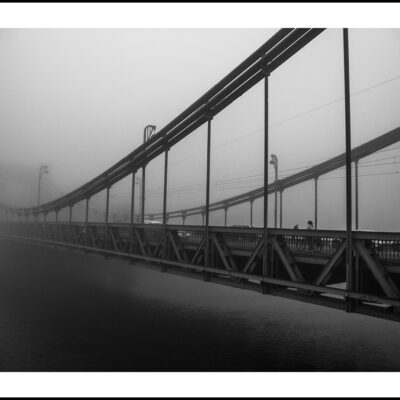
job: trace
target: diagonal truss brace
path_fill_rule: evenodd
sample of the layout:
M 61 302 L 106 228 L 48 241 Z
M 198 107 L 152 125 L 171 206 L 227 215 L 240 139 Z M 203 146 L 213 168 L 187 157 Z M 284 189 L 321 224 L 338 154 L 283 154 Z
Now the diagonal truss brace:
M 201 251 L 204 247 L 206 242 L 206 238 L 204 235 L 190 263 L 191 264 L 193 265 L 196 261 L 197 259 L 199 263 L 201 259 L 203 257 L 203 253 Z
M 276 238 L 272 236 L 271 239 L 273 248 L 275 249 L 291 279 L 296 282 L 306 282 L 306 281 L 300 270 L 287 249 L 286 248 L 286 252 L 283 250 Z
M 218 238 L 215 234 L 211 234 L 213 235 L 210 235 L 211 239 L 215 246 L 221 258 L 226 269 L 226 270 L 231 271 L 238 271 L 238 269 L 231 253 L 228 247 L 225 242 L 221 241 L 223 240 L 222 238 Z
M 333 273 L 335 269 L 340 263 L 341 259 L 342 259 L 345 252 L 346 246 L 346 242 L 347 241 L 343 240 L 340 245 L 339 247 L 332 257 L 328 262 L 315 281 L 315 285 L 323 286 L 327 284 Z
M 253 250 L 251 254 L 242 271 L 243 273 L 247 273 L 249 270 L 250 274 L 254 269 L 257 263 L 255 262 L 256 257 L 263 253 L 263 248 L 264 240 L 262 237 L 258 242 L 256 246 Z
M 134 232 L 142 254 L 146 256 L 147 254 L 145 243 L 143 241 L 137 229 L 135 229 Z
M 378 260 L 374 260 L 370 253 L 364 245 L 359 241 L 354 242 L 355 247 L 363 259 L 373 275 L 388 298 L 400 298 L 400 294 L 399 290 L 388 273 Z
M 177 234 L 175 235 L 171 233 L 173 232 L 168 231 L 167 236 L 171 243 L 175 254 L 179 262 L 188 262 L 188 257 L 185 249 L 182 242 Z

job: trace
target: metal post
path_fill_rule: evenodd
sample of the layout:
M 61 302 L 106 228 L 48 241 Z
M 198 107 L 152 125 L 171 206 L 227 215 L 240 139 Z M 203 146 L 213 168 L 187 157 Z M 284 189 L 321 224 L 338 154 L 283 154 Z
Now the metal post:
M 88 225 L 89 211 L 89 201 L 90 197 L 86 198 L 86 203 L 85 218 L 85 223 L 86 227 Z
M 274 190 L 274 228 L 277 228 L 277 201 L 278 181 L 278 159 L 276 155 L 275 154 L 271 154 L 271 159 L 270 164 L 274 166 L 275 173 Z
M 274 202 L 274 227 L 277 228 L 277 188 L 275 184 Z
M 282 228 L 283 212 L 282 206 L 283 208 L 282 201 L 283 193 L 283 189 L 281 189 L 280 192 L 280 228 Z
M 253 224 L 253 207 L 254 199 L 251 199 L 250 202 L 250 225 L 252 228 Z
M 69 239 L 72 243 L 73 242 L 72 227 L 72 209 L 73 205 L 70 205 L 69 208 Z
M 40 205 L 40 199 L 41 183 L 41 179 L 43 174 L 46 173 L 47 175 L 48 171 L 48 166 L 46 165 L 41 165 L 39 169 L 39 173 L 38 190 L 38 208 Z
M 141 200 L 141 222 L 143 225 L 144 221 L 145 199 L 145 167 L 144 165 L 142 169 L 142 173 Z M 144 128 L 143 137 L 143 143 L 144 143 L 149 140 L 154 133 L 155 133 L 156 127 L 155 125 L 148 125 Z
M 141 195 L 141 223 L 144 224 L 144 220 L 145 204 L 145 166 L 143 166 L 142 171 L 142 176 Z
M 134 222 L 134 208 L 135 190 L 135 183 L 136 185 L 135 176 L 136 172 L 135 170 L 132 174 L 132 180 L 131 197 L 131 208 L 130 219 L 130 223 L 133 224 Z
M 227 216 L 228 208 L 226 205 L 224 208 L 225 215 L 224 216 L 224 225 L 226 228 L 227 224 Z
M 348 33 L 348 29 L 344 27 L 343 32 L 344 64 L 344 78 L 345 100 L 345 123 L 346 161 L 346 290 L 349 291 L 353 290 L 352 252 L 352 201 L 351 178 L 351 129 L 350 106 L 350 89 L 349 66 L 349 56 Z M 351 311 L 351 306 L 350 302 L 347 302 L 347 311 Z
M 268 92 L 269 92 L 268 87 L 269 71 L 264 70 L 265 75 L 264 82 L 265 86 L 264 87 L 264 245 L 263 268 L 263 276 L 265 277 L 269 275 L 268 254 L 268 237 L 267 239 L 268 231 L 268 163 L 269 165 L 268 158 L 269 154 L 268 143 L 268 125 L 269 121 L 268 116 L 268 101 L 269 103 Z M 266 293 L 267 291 L 267 285 L 263 285 L 263 292 Z
M 110 186 L 108 186 L 106 190 L 106 206 L 105 225 L 105 246 L 107 249 L 108 245 L 108 231 L 109 213 L 109 200 Z
M 355 229 L 358 230 L 359 226 L 359 218 L 358 211 L 359 213 L 358 194 L 358 164 L 359 160 L 355 160 Z
M 55 239 L 58 240 L 59 240 L 59 232 L 60 228 L 56 225 L 58 225 L 58 214 L 59 210 L 57 208 L 55 211 L 55 226 L 54 230 L 55 234 Z
M 89 201 L 90 197 L 86 198 L 86 202 L 85 219 L 85 244 L 87 247 L 88 243 L 88 228 L 89 210 Z
M 167 203 L 167 186 L 168 166 L 168 153 L 169 149 L 166 149 L 165 151 L 165 155 L 164 174 L 164 184 L 163 203 L 163 224 L 166 225 L 167 221 L 166 217 Z
M 136 172 L 138 171 L 133 171 L 132 176 L 131 198 L 131 204 L 130 221 L 131 225 L 130 230 L 129 251 L 130 252 L 134 252 L 134 235 L 134 229 L 133 225 L 135 221 L 134 206 L 135 200 L 135 196 L 136 176 Z
M 185 225 L 185 223 L 186 215 L 184 214 L 182 214 L 182 224 Z
M 167 258 L 167 232 L 166 228 L 167 220 L 167 189 L 168 167 L 168 153 L 169 149 L 167 148 L 165 151 L 165 155 L 164 174 L 164 183 L 163 204 L 163 227 L 164 233 L 163 254 L 163 258 Z
M 314 211 L 315 217 L 314 215 L 315 225 L 315 229 L 317 229 L 318 225 L 318 178 L 317 175 L 314 179 L 315 185 L 315 198 L 314 207 Z
M 207 266 L 209 262 L 209 213 L 210 191 L 210 163 L 211 157 L 210 159 L 211 153 L 211 123 L 212 117 L 209 117 L 207 125 L 207 161 L 206 184 L 206 202 L 205 215 L 206 235 L 205 258 L 205 265 Z M 203 219 L 204 221 L 204 216 Z
M 38 188 L 38 198 L 37 202 L 39 208 L 40 205 L 40 192 L 41 184 L 42 170 L 40 167 L 39 171 L 39 175 Z

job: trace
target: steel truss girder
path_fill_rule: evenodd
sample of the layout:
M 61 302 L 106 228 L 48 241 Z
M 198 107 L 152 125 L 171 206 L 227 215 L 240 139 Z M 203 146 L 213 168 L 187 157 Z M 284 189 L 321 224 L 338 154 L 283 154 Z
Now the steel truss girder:
M 2 229 L 1 237 L 9 240 L 26 242 L 44 246 L 57 247 L 63 247 L 74 250 L 86 252 L 92 252 L 112 256 L 120 257 L 132 260 L 141 260 L 151 262 L 159 269 L 159 265 L 164 265 L 174 267 L 178 267 L 178 271 L 173 269 L 167 271 L 179 273 L 180 270 L 184 274 L 188 272 L 193 275 L 184 275 L 188 276 L 198 277 L 199 272 L 208 272 L 210 275 L 214 273 L 221 275 L 222 270 L 211 267 L 200 266 L 155 258 L 129 254 L 97 248 L 98 249 L 62 242 L 57 242 L 29 237 L 16 236 L 10 231 L 6 232 Z M 348 298 L 363 301 L 387 304 L 400 310 L 400 300 L 388 298 L 330 287 L 323 287 L 307 283 L 291 282 L 279 279 L 249 274 L 244 274 L 240 272 L 226 271 L 228 277 L 236 278 L 244 283 L 241 285 L 236 283 L 235 287 L 243 287 L 246 281 L 258 291 L 261 291 L 252 282 L 256 282 L 259 284 L 268 283 L 277 286 L 285 287 L 289 286 L 299 290 L 310 291 L 335 295 L 340 298 Z M 376 312 L 372 315 L 397 320 L 400 320 L 397 313 L 390 313 L 386 311 L 380 312 Z M 229 280 L 220 281 L 215 276 L 215 283 L 229 284 Z M 365 313 L 361 308 L 355 307 L 354 312 L 361 313 Z M 307 302 L 314 302 L 313 298 L 307 298 Z M 318 304 L 319 297 L 315 300 Z M 299 296 L 299 301 L 303 298 Z M 277 291 L 275 294 L 280 295 Z
M 10 223 L 1 225 L 3 232 L 23 237 L 38 238 L 44 242 L 57 244 L 62 243 L 83 247 L 89 249 L 108 250 L 133 256 L 140 256 L 157 260 L 161 263 L 175 262 L 174 258 L 183 265 L 190 265 L 200 267 L 203 260 L 206 237 L 203 229 L 203 236 L 197 236 L 196 242 L 192 242 L 191 247 L 185 244 L 178 233 L 182 228 L 186 232 L 202 230 L 202 227 L 178 226 L 170 226 L 164 230 L 125 224 L 109 224 L 110 248 L 104 249 L 104 242 L 105 232 L 102 226 L 97 224 L 83 226 L 78 224 L 56 224 Z M 238 247 L 234 244 L 239 238 L 234 236 L 235 229 L 229 228 L 219 228 L 211 227 L 209 235 L 210 244 L 216 250 L 214 254 L 219 256 L 223 264 L 222 268 L 211 265 L 206 266 L 225 274 L 240 273 L 244 276 L 251 276 L 259 258 L 263 252 L 263 236 L 258 236 L 256 242 L 254 234 L 260 235 L 259 230 L 255 229 L 236 229 L 239 235 L 243 236 L 247 234 L 254 238 L 254 242 L 249 242 L 247 249 L 249 256 L 243 259 L 245 253 L 235 260 Z M 374 237 L 380 238 L 378 244 L 385 240 L 387 243 L 400 242 L 400 235 L 379 233 L 355 232 L 353 238 L 354 257 L 358 254 L 372 275 L 369 279 L 376 281 L 387 299 L 400 299 L 400 291 L 390 274 L 400 273 L 400 264 L 397 269 L 392 265 L 386 266 L 380 261 L 378 251 L 375 247 Z M 321 235 L 329 235 L 323 231 L 304 232 L 297 230 L 270 230 L 268 240 L 274 252 L 289 275 L 291 281 L 286 282 L 312 284 L 306 281 L 300 268 L 294 261 L 296 254 L 288 249 L 285 238 L 291 236 L 300 240 L 302 236 L 317 237 Z M 331 239 L 340 240 L 338 248 L 334 242 L 329 242 L 332 249 L 329 258 L 312 285 L 316 287 L 325 288 L 334 272 L 341 264 L 346 245 L 343 232 L 331 232 Z M 164 238 L 170 246 L 170 253 L 160 251 L 164 245 Z M 369 239 L 372 244 L 368 247 L 364 242 Z M 151 243 L 148 239 L 149 233 L 153 238 Z M 284 236 L 275 232 L 284 232 Z M 398 255 L 400 250 L 396 250 Z

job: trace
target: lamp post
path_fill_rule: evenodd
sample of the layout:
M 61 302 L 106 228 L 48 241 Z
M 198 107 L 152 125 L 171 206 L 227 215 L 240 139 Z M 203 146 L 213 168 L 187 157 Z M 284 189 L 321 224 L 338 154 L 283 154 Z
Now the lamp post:
M 41 179 L 43 175 L 43 174 L 47 174 L 49 172 L 48 170 L 48 166 L 46 165 L 42 165 L 41 167 L 40 165 L 39 173 L 38 190 L 38 206 L 40 206 L 40 197 L 41 183 Z
M 276 229 L 277 225 L 277 190 L 278 170 L 278 159 L 276 155 L 272 154 L 271 155 L 271 159 L 269 163 L 274 166 L 275 174 L 275 198 L 274 217 L 274 226 Z
M 144 223 L 144 219 L 145 199 L 145 164 L 142 169 L 142 177 L 141 204 L 141 223 Z M 154 133 L 155 133 L 156 127 L 155 125 L 148 125 L 144 128 L 143 139 L 143 143 L 144 143 L 149 140 Z
M 142 198 L 143 200 L 142 191 L 142 178 L 140 177 L 135 177 L 135 184 L 138 184 L 139 186 L 140 192 L 140 196 L 139 215 L 141 215 L 142 209 Z M 140 222 L 142 218 L 140 218 L 139 217 L 138 222 Z M 144 217 L 143 215 L 143 219 L 144 221 Z

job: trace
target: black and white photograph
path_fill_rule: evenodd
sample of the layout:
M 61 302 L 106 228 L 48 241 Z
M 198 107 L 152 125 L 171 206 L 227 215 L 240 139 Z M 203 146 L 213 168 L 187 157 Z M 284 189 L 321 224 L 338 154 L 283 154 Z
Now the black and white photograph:
M 358 16 L 365 10 L 366 22 L 325 16 L 331 9 L 342 16 L 346 5 L 316 5 L 313 20 L 292 19 L 306 5 L 299 3 L 268 8 L 268 4 L 152 3 L 148 5 L 86 5 L 79 19 L 79 4 L 52 4 L 42 19 L 0 20 L 0 373 L 6 381 L 8 372 L 51 380 L 54 373 L 79 373 L 93 373 L 100 380 L 103 373 L 128 373 L 135 380 L 148 379 L 144 395 L 164 394 L 155 376 L 173 374 L 183 380 L 195 373 L 191 395 L 196 396 L 223 371 L 232 381 L 259 376 L 267 385 L 276 378 L 295 395 L 293 379 L 319 380 L 319 373 L 393 373 L 400 372 L 400 26 L 383 23 L 381 14 L 377 13 L 377 24 L 370 23 L 376 4 L 350 7 L 351 14 Z M 328 374 L 319 397 L 335 393 L 326 390 L 336 375 Z M 20 16 L 40 9 L 31 4 Z M 120 23 L 114 22 L 114 12 L 124 14 Z M 105 19 L 90 18 L 98 10 Z M 246 23 L 238 26 L 241 10 Z M 263 25 L 260 11 L 269 14 Z M 252 24 L 247 15 L 257 14 Z M 283 11 L 291 7 L 290 18 Z M 64 9 L 67 17 L 59 22 Z

